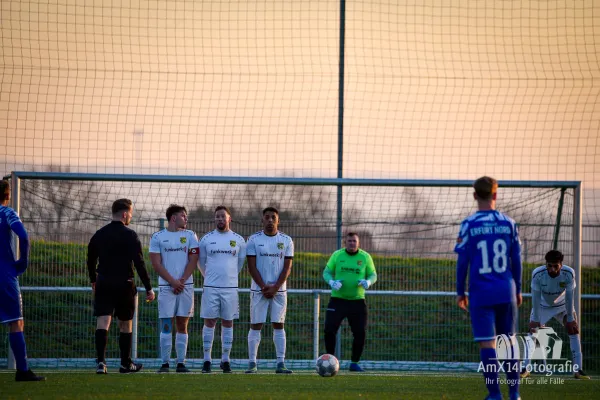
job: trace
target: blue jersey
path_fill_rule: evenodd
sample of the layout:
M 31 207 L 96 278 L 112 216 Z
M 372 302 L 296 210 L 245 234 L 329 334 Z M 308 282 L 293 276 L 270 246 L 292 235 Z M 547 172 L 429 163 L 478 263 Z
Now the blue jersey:
M 0 280 L 7 281 L 13 280 L 25 270 L 26 266 L 29 247 L 28 238 L 22 223 L 15 211 L 8 207 L 0 206 Z M 15 261 L 15 251 L 13 233 L 14 232 L 19 236 L 21 255 L 20 263 Z
M 521 292 L 521 252 L 518 229 L 514 220 L 495 210 L 487 210 L 477 212 L 464 220 L 461 225 L 457 243 L 454 250 L 458 253 L 457 276 L 457 295 L 464 295 L 467 270 L 469 270 L 469 296 L 471 304 L 477 306 L 516 302 L 516 294 Z

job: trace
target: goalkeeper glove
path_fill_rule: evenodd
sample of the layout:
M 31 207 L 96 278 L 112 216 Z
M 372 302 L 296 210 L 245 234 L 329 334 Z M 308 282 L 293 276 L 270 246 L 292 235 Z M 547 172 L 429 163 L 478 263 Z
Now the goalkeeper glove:
M 331 288 L 336 291 L 342 288 L 342 282 L 338 280 L 331 280 L 328 282 Z
M 364 289 L 368 289 L 370 287 L 371 283 L 369 280 L 362 279 L 358 282 L 358 286 L 363 286 Z

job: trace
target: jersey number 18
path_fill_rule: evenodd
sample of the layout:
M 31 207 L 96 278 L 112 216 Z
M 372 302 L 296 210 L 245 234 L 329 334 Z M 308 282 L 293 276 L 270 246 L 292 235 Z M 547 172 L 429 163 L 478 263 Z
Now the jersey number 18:
M 492 247 L 494 255 L 492 261 L 493 270 L 497 273 L 501 273 L 505 272 L 508 264 L 507 257 L 507 245 L 504 239 L 496 239 L 493 244 Z M 487 274 L 492 272 L 492 269 L 489 264 L 488 245 L 487 241 L 483 240 L 477 243 L 477 247 L 481 252 L 482 266 L 479 270 L 479 274 Z

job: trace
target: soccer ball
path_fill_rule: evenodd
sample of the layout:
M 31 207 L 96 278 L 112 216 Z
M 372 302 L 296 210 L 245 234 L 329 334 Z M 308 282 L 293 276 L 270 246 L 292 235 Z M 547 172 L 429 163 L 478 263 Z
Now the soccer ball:
M 338 373 L 339 369 L 339 363 L 338 359 L 334 356 L 330 354 L 323 354 L 317 359 L 316 364 L 316 372 L 322 377 L 333 377 Z

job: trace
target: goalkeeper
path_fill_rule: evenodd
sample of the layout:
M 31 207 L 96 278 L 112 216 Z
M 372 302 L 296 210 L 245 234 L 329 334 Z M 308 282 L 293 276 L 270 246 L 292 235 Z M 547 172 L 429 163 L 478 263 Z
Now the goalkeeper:
M 332 254 L 323 273 L 323 277 L 332 289 L 331 299 L 327 307 L 325 323 L 325 343 L 327 353 L 334 354 L 335 350 L 337 332 L 342 322 L 346 318 L 353 334 L 351 362 L 349 370 L 353 372 L 365 372 L 359 364 L 365 343 L 368 310 L 365 300 L 365 290 L 378 280 L 374 264 L 370 254 L 359 248 L 359 238 L 357 233 L 351 232 L 346 235 L 345 248 L 338 250 Z

